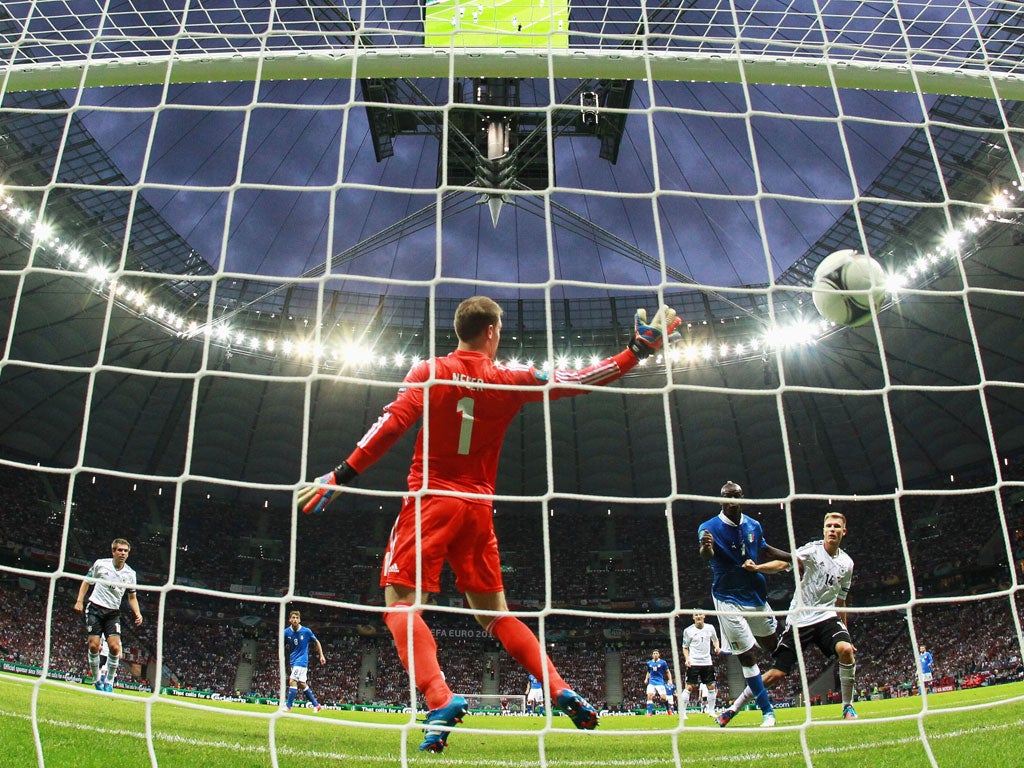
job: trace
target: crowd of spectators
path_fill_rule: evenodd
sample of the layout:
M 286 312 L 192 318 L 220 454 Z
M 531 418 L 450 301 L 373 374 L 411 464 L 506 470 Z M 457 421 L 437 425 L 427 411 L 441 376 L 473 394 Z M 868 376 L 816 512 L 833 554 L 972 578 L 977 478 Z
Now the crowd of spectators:
M 303 519 L 291 568 L 291 516 L 180 493 L 178 486 L 100 476 L 34 472 L 0 465 L 0 564 L 21 569 L 20 576 L 0 569 L 0 648 L 5 658 L 33 665 L 42 664 L 46 621 L 50 621 L 49 667 L 74 675 L 87 675 L 80 615 L 71 610 L 78 581 L 63 574 L 81 574 L 95 558 L 108 556 L 110 539 L 123 535 L 133 543 L 129 563 L 139 572 L 145 624 L 138 629 L 125 622 L 125 645 L 137 671 L 156 655 L 158 630 L 162 635 L 164 678 L 184 687 L 235 693 L 244 642 L 256 640 L 252 683 L 244 693 L 276 696 L 280 689 L 278 637 L 283 624 L 279 599 L 293 579 L 293 594 L 376 608 L 382 604 L 378 578 L 383 543 L 392 519 L 386 509 L 348 516 L 343 527 L 328 515 Z M 1012 677 L 1020 667 L 1020 646 L 1006 597 L 991 597 L 962 604 L 916 601 L 920 599 L 984 596 L 1008 586 L 1024 560 L 1024 504 L 1012 496 L 1013 487 L 993 489 L 984 479 L 963 477 L 927 492 L 902 494 L 893 502 L 794 502 L 788 509 L 754 508 L 771 542 L 788 549 L 790 523 L 797 543 L 819 537 L 824 510 L 846 511 L 851 527 L 845 547 L 857 561 L 850 604 L 878 611 L 852 614 L 860 687 L 883 691 L 914 684 L 915 657 L 907 616 L 911 613 L 919 642 L 927 639 L 941 673 L 957 680 L 977 674 Z M 666 621 L 655 633 L 599 612 L 670 613 L 678 590 L 681 605 L 708 606 L 710 575 L 696 555 L 695 530 L 710 510 L 680 506 L 672 510 L 625 507 L 598 509 L 579 504 L 550 507 L 500 504 L 494 520 L 504 555 L 506 590 L 514 608 L 553 608 L 544 618 L 549 650 L 566 679 L 595 703 L 607 701 L 607 647 L 622 652 L 622 688 L 626 705 L 642 704 L 642 664 L 654 642 L 671 658 Z M 409 684 L 376 610 L 350 608 L 308 618 L 328 651 L 329 665 L 310 680 L 326 701 L 408 701 Z M 492 684 L 500 694 L 522 694 L 526 674 L 492 639 L 469 634 L 440 640 L 440 660 L 454 689 L 470 692 Z M 772 605 L 781 610 L 788 604 L 792 575 L 772 576 Z M 438 612 L 431 626 L 478 627 L 470 616 Z M 806 654 L 808 680 L 823 672 L 826 662 L 816 650 Z M 778 697 L 794 697 L 801 689 L 799 676 L 793 674 L 775 691 Z M 560 615 L 559 607 L 584 607 L 599 613 L 589 619 Z M 441 604 L 456 595 L 450 572 L 444 573 Z M 162 625 L 156 623 L 158 590 L 167 591 Z M 1005 467 L 1004 478 L 1023 474 L 1018 461 Z M 538 547 L 547 526 L 550 558 Z M 726 676 L 719 673 L 722 699 L 728 696 Z M 368 658 L 374 662 L 369 680 L 362 674 Z M 51 606 L 50 575 L 58 571 Z M 190 591 L 197 588 L 222 593 L 215 597 Z M 368 625 L 374 630 L 362 635 L 355 627 Z

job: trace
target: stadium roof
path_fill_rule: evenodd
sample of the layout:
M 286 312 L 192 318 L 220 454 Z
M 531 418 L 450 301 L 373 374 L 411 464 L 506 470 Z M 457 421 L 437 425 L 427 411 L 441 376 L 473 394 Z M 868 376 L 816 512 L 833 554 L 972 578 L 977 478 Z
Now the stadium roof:
M 691 325 L 684 333 L 711 345 L 746 338 L 769 317 L 805 313 L 808 276 L 822 256 L 841 247 L 864 247 L 893 269 L 914 262 L 946 228 L 949 215 L 976 210 L 1019 172 L 1009 145 L 989 138 L 1002 121 L 1021 127 L 1021 102 L 843 90 L 843 133 L 831 119 L 839 108 L 831 89 L 656 81 L 635 90 L 632 108 L 670 107 L 649 124 L 632 115 L 615 164 L 600 160 L 593 137 L 569 135 L 556 141 L 549 255 L 543 205 L 528 193 L 514 194 L 496 225 L 475 191 L 437 192 L 438 139 L 431 133 L 396 135 L 393 156 L 376 161 L 367 118 L 347 80 L 311 82 L 213 83 L 5 93 L 0 108 L 0 167 L 6 187 L 29 209 L 46 199 L 45 215 L 96 259 L 129 272 L 136 288 L 203 324 L 227 316 L 247 333 L 292 332 L 321 324 L 322 334 L 410 355 L 449 349 L 451 307 L 466 292 L 492 292 L 505 303 L 508 354 L 609 352 L 623 342 L 634 306 L 654 306 L 659 286 Z M 603 393 L 556 405 L 550 435 L 537 408 L 519 420 L 506 446 L 502 493 L 542 494 L 547 488 L 544 446 L 551 444 L 559 494 L 659 497 L 668 478 L 646 475 L 644 456 L 673 449 L 680 488 L 711 493 L 727 475 L 766 497 L 788 493 L 867 493 L 896 486 L 893 445 L 906 483 L 945 475 L 1022 450 L 1021 359 L 1017 291 L 1022 284 L 1016 219 L 972 242 L 967 259 L 933 274 L 924 294 L 912 294 L 880 316 L 884 358 L 871 328 L 835 332 L 813 346 L 673 372 L 667 430 L 662 394 Z M 338 460 L 394 392 L 350 371 L 326 369 L 312 384 L 309 472 L 300 468 L 308 363 L 182 337 L 90 287 L 89 279 L 35 251 L 34 271 L 25 272 L 33 230 L 3 218 L 2 312 L 12 331 L 0 382 L 0 456 L 50 467 L 85 467 L 174 478 L 185 472 L 221 483 L 288 484 Z M 89 26 L 88 14 L 22 23 L 14 2 L 1 30 L 17 60 L 59 61 L 74 48 L 72 30 Z M 995 71 L 1016 76 L 1021 52 L 1011 4 L 990 3 L 985 51 Z M 709 40 L 715 5 L 691 3 L 652 11 L 671 41 Z M 280 5 L 284 17 L 319 30 L 323 44 L 339 44 L 326 5 Z M 798 4 L 763 2 L 760 29 L 781 18 L 779 45 L 800 40 Z M 400 489 L 407 458 L 396 450 L 375 473 L 371 487 Z M 146 45 L 126 39 L 110 56 L 159 55 L 165 40 L 151 33 Z M 524 81 L 521 104 L 545 104 L 552 97 L 547 80 Z M 413 84 L 431 103 L 444 103 L 447 81 L 419 80 Z M 661 368 L 625 381 L 629 388 L 664 384 Z M 852 43 L 878 42 L 882 37 L 857 38 L 856 15 L 842 30 Z M 229 5 L 237 24 L 260 9 Z M 559 99 L 575 92 L 578 82 L 555 81 Z M 978 41 L 962 34 L 957 51 L 978 51 Z M 953 205 L 945 208 L 935 157 Z M 759 161 L 756 187 L 747 126 Z M 597 18 L 589 6 L 579 4 L 577 18 Z M 441 280 L 431 287 L 440 245 Z M 331 279 L 317 282 L 330 255 Z

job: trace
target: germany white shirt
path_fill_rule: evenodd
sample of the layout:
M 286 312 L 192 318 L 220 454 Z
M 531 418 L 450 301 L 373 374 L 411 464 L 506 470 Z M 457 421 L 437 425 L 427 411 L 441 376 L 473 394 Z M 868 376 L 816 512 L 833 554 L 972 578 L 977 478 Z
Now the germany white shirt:
M 711 651 L 713 641 L 717 643 L 717 632 L 713 626 L 706 623 L 699 630 L 695 625 L 691 625 L 685 629 L 682 638 L 682 646 L 689 650 L 689 659 L 691 666 L 708 666 L 713 663 Z
M 126 591 L 134 593 L 137 580 L 135 571 L 125 563 L 119 571 L 114 566 L 112 557 L 96 560 L 86 575 L 86 580 L 94 585 L 89 601 L 103 607 L 111 609 L 119 609 L 124 595 Z
M 845 600 L 850 589 L 854 564 L 849 555 L 840 549 L 834 558 L 826 551 L 823 540 L 819 540 L 800 547 L 795 554 L 802 567 L 799 591 L 792 600 L 787 623 L 799 627 L 808 626 L 838 615 L 835 606 L 837 599 Z

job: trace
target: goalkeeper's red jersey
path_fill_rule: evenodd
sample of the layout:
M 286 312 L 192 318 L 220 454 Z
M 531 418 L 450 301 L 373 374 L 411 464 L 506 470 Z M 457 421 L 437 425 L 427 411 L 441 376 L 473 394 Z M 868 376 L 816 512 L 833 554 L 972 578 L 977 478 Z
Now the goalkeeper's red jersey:
M 602 385 L 618 379 L 638 363 L 632 351 L 625 351 L 581 370 L 555 370 L 549 373 L 529 366 L 497 364 L 484 353 L 460 351 L 419 363 L 410 370 L 395 400 L 385 407 L 382 415 L 366 433 L 345 462 L 360 474 L 380 458 L 409 428 L 422 419 L 408 480 L 408 489 L 413 492 L 423 489 L 424 457 L 426 453 L 429 479 L 426 489 L 456 491 L 474 494 L 493 494 L 501 447 L 508 426 L 524 403 L 543 400 L 546 384 L 552 399 L 585 394 L 587 390 L 565 385 Z

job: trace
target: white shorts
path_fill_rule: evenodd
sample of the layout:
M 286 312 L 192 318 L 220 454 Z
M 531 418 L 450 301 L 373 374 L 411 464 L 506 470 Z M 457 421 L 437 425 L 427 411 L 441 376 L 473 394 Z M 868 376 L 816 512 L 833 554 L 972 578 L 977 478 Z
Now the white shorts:
M 527 696 L 526 700 L 530 702 L 542 702 L 544 697 L 542 688 L 531 688 Z
M 646 693 L 648 696 L 652 695 L 656 693 L 662 697 L 666 697 L 666 688 L 664 684 L 658 685 L 652 684 L 648 684 L 646 689 Z
M 719 628 L 722 638 L 721 646 L 723 650 L 728 650 L 735 654 L 740 654 L 756 646 L 756 637 L 769 637 L 775 634 L 777 623 L 771 608 L 768 604 L 758 607 L 743 606 L 714 599 L 715 608 L 718 612 Z M 723 611 L 737 612 L 730 615 L 723 615 Z
M 922 682 L 931 682 L 933 679 L 933 672 L 922 672 Z
M 306 683 L 308 671 L 307 667 L 295 666 L 291 668 L 289 679 L 298 682 Z

